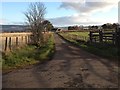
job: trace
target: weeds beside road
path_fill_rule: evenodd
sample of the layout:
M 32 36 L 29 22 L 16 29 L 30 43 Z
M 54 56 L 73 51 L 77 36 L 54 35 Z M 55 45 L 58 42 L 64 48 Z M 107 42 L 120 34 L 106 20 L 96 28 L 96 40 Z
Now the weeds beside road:
M 54 53 L 54 42 L 53 33 L 48 40 L 43 46 L 39 47 L 39 48 L 33 45 L 28 45 L 22 48 L 16 49 L 12 51 L 7 53 L 8 54 L 4 53 L 2 55 L 2 61 L 3 73 L 5 70 L 5 72 L 10 70 L 13 69 L 17 68 L 21 68 L 28 65 L 35 64 L 39 62 L 46 61 L 44 60 L 49 60 L 52 56 Z

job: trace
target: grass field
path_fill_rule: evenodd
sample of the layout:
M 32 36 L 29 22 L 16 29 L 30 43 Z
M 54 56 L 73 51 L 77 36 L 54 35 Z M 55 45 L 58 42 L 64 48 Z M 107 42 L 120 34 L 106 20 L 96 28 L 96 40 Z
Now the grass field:
M 72 41 L 73 40 L 79 40 L 86 41 L 87 42 L 89 38 L 89 32 L 66 32 L 64 33 L 63 31 L 62 33 L 58 33 L 61 35 L 67 38 L 70 38 L 68 39 Z
M 71 35 L 74 35 L 86 37 L 89 37 L 89 32 L 69 32 L 65 34 Z

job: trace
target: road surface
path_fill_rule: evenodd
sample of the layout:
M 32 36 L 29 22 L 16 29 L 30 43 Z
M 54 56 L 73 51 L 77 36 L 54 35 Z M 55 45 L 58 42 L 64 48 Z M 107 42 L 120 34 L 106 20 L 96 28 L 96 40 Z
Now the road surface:
M 67 88 L 71 87 L 78 88 L 117 88 L 118 86 L 118 69 L 117 65 L 109 60 L 99 57 L 82 50 L 81 49 L 71 45 L 63 40 L 57 35 L 55 34 L 56 53 L 55 54 L 52 60 L 48 61 L 48 62 L 37 65 L 34 65 L 24 69 L 16 70 L 7 74 L 3 75 L 3 88 L 64 88 L 62 87 Z

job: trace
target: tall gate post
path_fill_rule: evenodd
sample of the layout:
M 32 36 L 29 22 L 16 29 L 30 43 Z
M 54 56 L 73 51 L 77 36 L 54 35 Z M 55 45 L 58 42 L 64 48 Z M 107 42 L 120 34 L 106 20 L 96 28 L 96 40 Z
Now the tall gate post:
M 116 31 L 116 45 L 118 49 L 118 55 L 120 59 L 120 27 L 118 27 Z
M 90 40 L 91 43 L 92 41 L 92 34 L 91 30 L 89 34 Z
M 101 30 L 99 32 L 99 41 L 102 42 L 103 42 L 103 34 Z

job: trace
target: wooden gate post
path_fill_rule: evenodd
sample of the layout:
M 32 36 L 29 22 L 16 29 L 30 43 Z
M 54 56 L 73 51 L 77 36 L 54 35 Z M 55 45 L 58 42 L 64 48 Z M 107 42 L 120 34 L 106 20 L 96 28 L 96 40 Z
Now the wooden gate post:
M 118 51 L 118 60 L 120 60 L 120 28 L 119 26 L 116 30 L 116 38 L 115 43 L 117 47 Z M 117 62 L 120 64 L 120 61 Z
M 117 41 L 116 39 L 117 46 L 119 47 L 120 50 L 120 26 L 117 31 L 117 35 L 116 37 Z
M 102 42 L 103 42 L 103 35 L 102 31 L 99 31 L 99 41 Z
M 120 33 L 120 28 L 116 28 L 116 41 L 115 42 L 118 47 L 120 44 L 120 40 L 119 42 L 120 35 L 119 37 Z
M 92 34 L 91 30 L 89 34 L 90 42 L 92 42 Z

